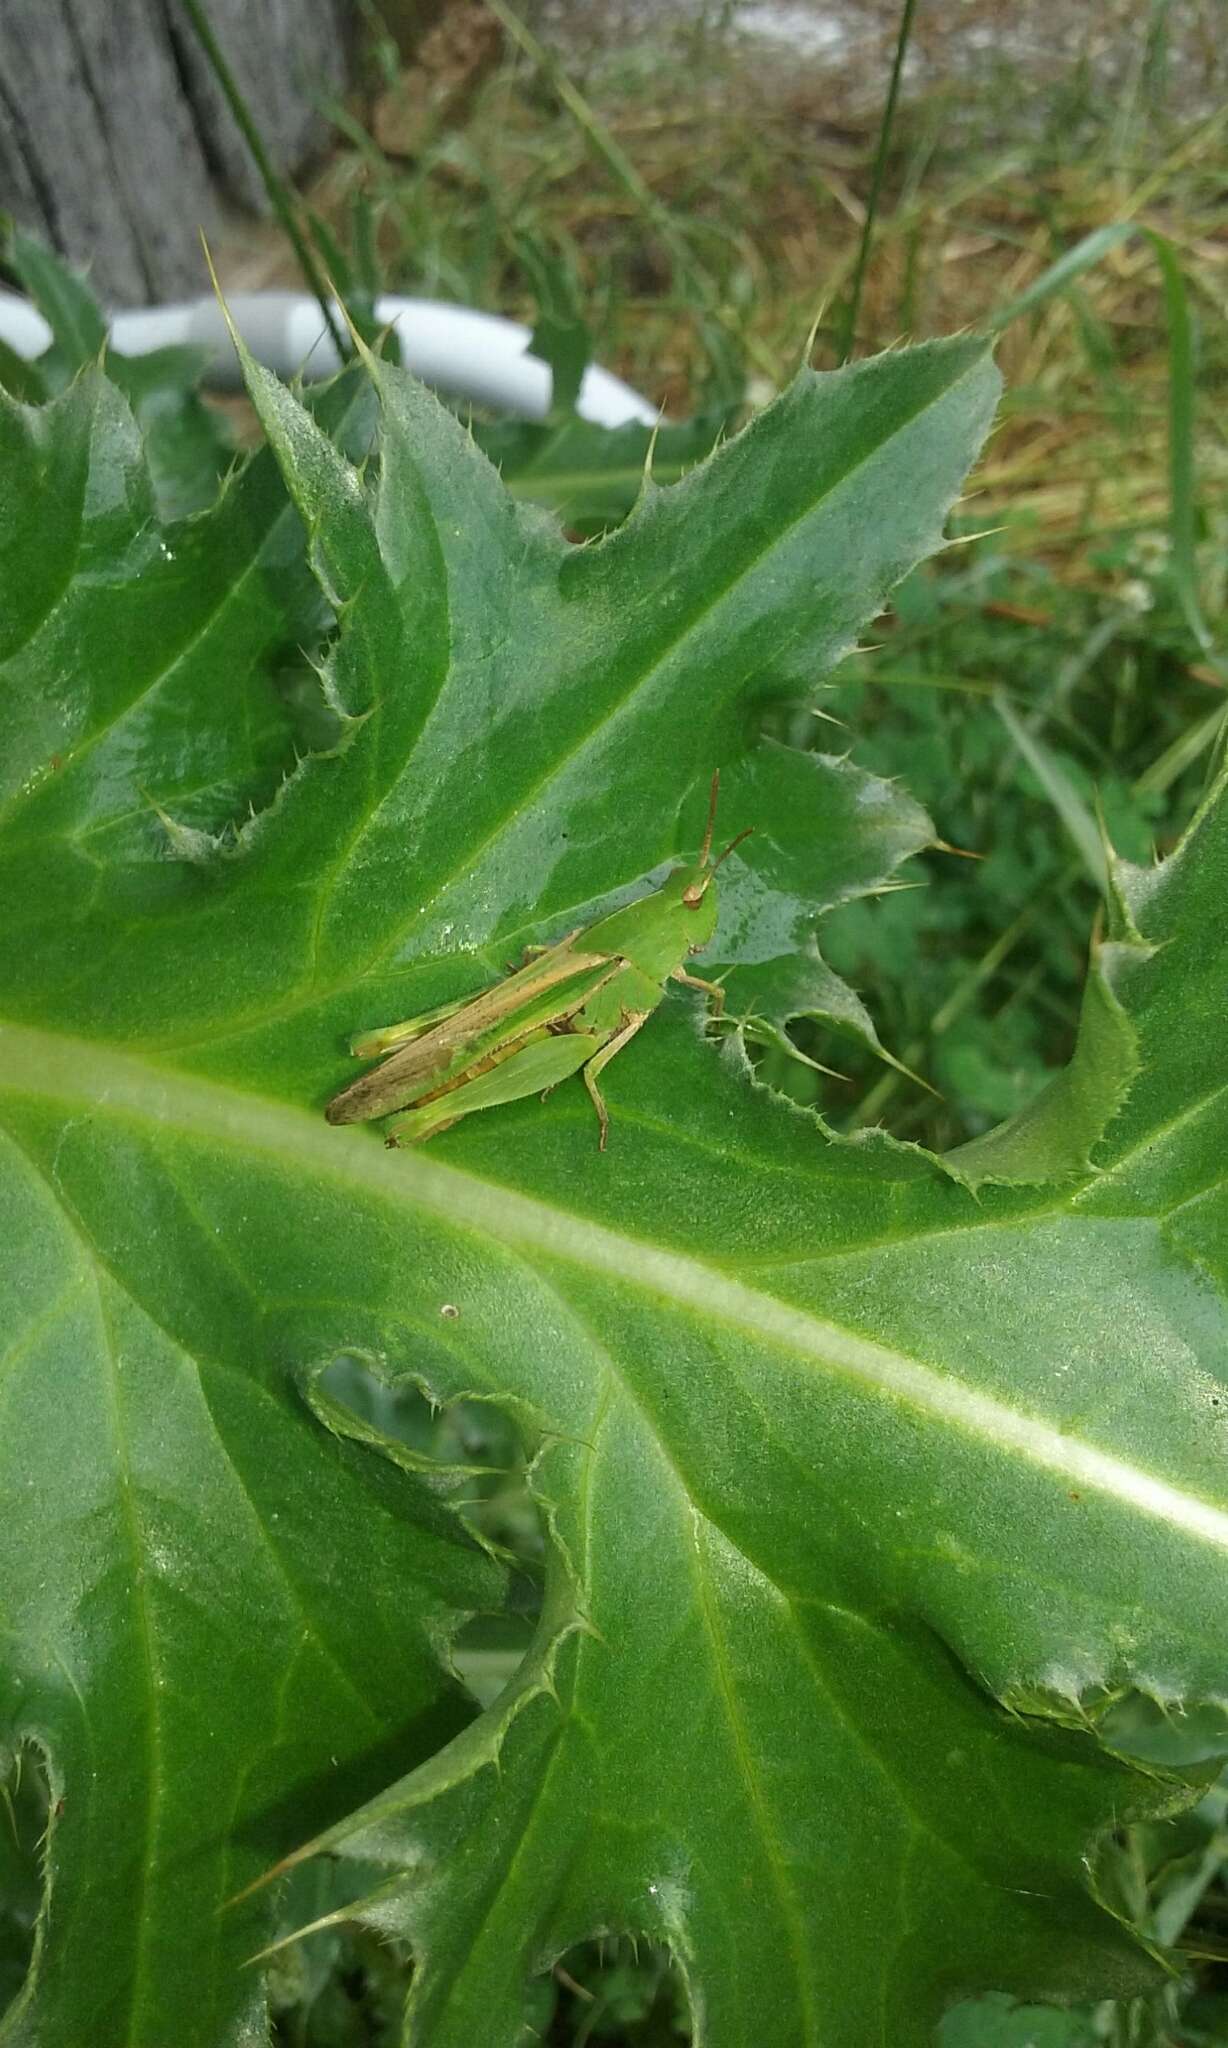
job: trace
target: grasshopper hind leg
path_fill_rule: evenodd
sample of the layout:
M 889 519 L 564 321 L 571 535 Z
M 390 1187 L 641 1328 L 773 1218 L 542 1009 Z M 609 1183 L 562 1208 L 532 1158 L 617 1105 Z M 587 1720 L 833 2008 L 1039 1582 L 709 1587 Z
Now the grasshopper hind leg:
M 600 1039 L 589 1033 L 550 1035 L 544 1032 L 522 1043 L 511 1055 L 483 1071 L 440 1091 L 431 1101 L 421 1103 L 393 1119 L 388 1128 L 388 1137 L 398 1144 L 405 1142 L 424 1142 L 448 1125 L 469 1114 L 547 1091 L 583 1066 L 600 1048 Z

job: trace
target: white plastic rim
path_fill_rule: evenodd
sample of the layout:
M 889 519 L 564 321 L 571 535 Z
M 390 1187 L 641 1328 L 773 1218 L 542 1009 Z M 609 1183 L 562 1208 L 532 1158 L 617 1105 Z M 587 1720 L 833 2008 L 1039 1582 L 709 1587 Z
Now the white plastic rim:
M 380 323 L 396 329 L 404 363 L 435 390 L 522 418 L 541 419 L 549 412 L 553 377 L 547 365 L 527 353 L 532 331 L 520 322 L 440 302 L 385 295 L 375 307 Z M 320 379 L 334 374 L 340 361 L 316 301 L 307 294 L 268 291 L 235 294 L 226 301 L 237 328 L 254 357 L 279 375 Z M 209 295 L 193 301 L 112 314 L 109 325 L 115 348 L 135 356 L 172 344 L 191 344 L 209 351 L 208 382 L 222 388 L 237 388 L 241 382 L 236 355 L 217 300 Z M 604 369 L 588 367 L 576 403 L 581 416 L 600 425 L 655 424 L 659 414 L 639 393 Z M 16 294 L 0 290 L 0 340 L 25 358 L 37 357 L 50 342 L 50 329 L 35 308 Z

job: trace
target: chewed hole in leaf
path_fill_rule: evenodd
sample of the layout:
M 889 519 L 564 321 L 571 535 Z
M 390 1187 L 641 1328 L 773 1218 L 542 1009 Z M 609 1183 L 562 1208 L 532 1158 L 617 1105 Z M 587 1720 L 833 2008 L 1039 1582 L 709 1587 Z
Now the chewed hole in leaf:
M 44 1892 L 43 1858 L 52 1814 L 52 1801 L 42 1756 L 33 1745 L 25 1744 L 8 1759 L 8 1767 L 0 1778 L 0 2017 L 20 1995 L 29 1973 L 34 1950 L 35 1927 Z
M 556 1961 L 551 1971 L 532 1985 L 528 2021 L 549 2048 L 587 2048 L 590 2043 L 618 2043 L 620 2048 L 671 2048 L 692 2038 L 692 2018 L 682 1976 L 667 1948 L 639 1937 L 619 1936 L 577 1944 Z
M 382 1378 L 356 1357 L 348 1355 L 335 1360 L 321 1377 L 320 1387 L 368 1427 L 437 1467 L 449 1482 L 452 1503 L 483 1539 L 496 1544 L 524 1567 L 509 1578 L 507 1607 L 502 1613 L 474 1615 L 451 1640 L 451 1664 L 476 1701 L 484 1708 L 497 1698 L 518 1670 L 533 1638 L 541 1607 L 540 1569 L 546 1544 L 540 1514 L 529 1490 L 520 1440 L 504 1411 L 487 1402 L 459 1401 L 440 1406 L 431 1402 L 416 1382 Z
M 481 1537 L 513 1555 L 533 1575 L 543 1559 L 545 1541 L 538 1511 L 529 1489 L 523 1445 L 508 1414 L 493 1403 L 469 1398 L 441 1404 L 432 1401 L 418 1380 L 407 1375 L 382 1374 L 356 1354 L 342 1354 L 329 1363 L 315 1384 L 328 1403 L 352 1415 L 363 1430 L 403 1448 L 429 1477 L 433 1467 L 453 1504 Z
M 1188 1703 L 1146 1696 L 1134 1688 L 1108 1704 L 1097 1718 L 1098 1734 L 1115 1751 L 1150 1764 L 1179 1771 L 1200 1766 L 1223 1755 L 1228 1737 L 1228 1702 L 1213 1700 Z
M 296 746 L 302 751 L 329 753 L 339 745 L 346 730 L 345 721 L 329 700 L 326 687 L 316 663 L 308 662 L 296 649 L 283 657 L 275 666 L 272 676 L 274 689 L 285 710 Z M 323 662 L 323 650 L 316 661 Z
M 266 1965 L 266 1982 L 276 2048 L 323 2048 L 324 2043 L 397 2041 L 401 2034 L 402 2015 L 412 1966 L 408 1945 L 384 1931 L 377 1932 L 343 1916 L 348 1905 L 378 1883 L 381 1873 L 371 1865 L 317 1857 L 291 1871 L 280 1892 L 274 1940 L 280 1940 L 304 1927 L 315 1929 L 277 1949 Z
M 484 1709 L 493 1703 L 517 1674 L 532 1644 L 540 1601 L 536 1598 L 522 1601 L 518 1610 L 499 1615 L 476 1615 L 458 1631 L 451 1644 L 452 1663 L 471 1694 Z M 529 1588 L 530 1582 L 520 1577 L 514 1584 L 513 1593 Z

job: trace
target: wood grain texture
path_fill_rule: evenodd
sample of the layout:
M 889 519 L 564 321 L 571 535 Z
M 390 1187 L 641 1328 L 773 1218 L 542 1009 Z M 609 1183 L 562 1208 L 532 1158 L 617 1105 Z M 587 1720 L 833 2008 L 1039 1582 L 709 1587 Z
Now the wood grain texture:
M 115 305 L 142 303 L 206 289 L 198 230 L 214 230 L 226 202 L 263 211 L 265 199 L 253 166 L 176 0 L 6 0 L 0 11 L 0 206 L 90 272 L 95 289 Z M 279 170 L 292 172 L 323 144 L 327 131 L 320 104 L 345 83 L 349 0 L 209 0 L 213 26 Z

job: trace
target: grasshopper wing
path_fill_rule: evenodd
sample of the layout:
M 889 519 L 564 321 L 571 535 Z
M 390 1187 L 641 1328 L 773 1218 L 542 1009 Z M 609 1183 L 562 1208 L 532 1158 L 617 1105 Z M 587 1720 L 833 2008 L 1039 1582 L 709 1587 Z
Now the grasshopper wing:
M 572 952 L 569 939 L 476 997 L 402 1047 L 335 1097 L 326 1107 L 325 1118 L 332 1124 L 371 1120 L 403 1108 L 504 1044 L 573 1014 L 600 983 L 617 972 L 620 964 L 603 955 Z

